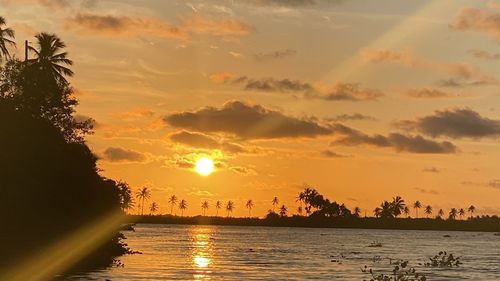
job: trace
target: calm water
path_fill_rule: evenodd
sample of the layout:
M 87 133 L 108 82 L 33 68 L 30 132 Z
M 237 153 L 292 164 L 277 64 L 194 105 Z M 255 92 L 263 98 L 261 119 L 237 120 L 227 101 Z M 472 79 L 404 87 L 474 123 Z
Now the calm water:
M 314 280 L 362 280 L 368 276 L 361 274 L 360 267 L 368 265 L 379 271 L 390 271 L 389 260 L 374 261 L 374 256 L 396 259 L 407 259 L 431 280 L 500 280 L 500 236 L 495 236 L 491 233 L 420 231 L 332 229 L 209 226 L 154 225 L 136 225 L 136 232 L 127 232 L 128 242 L 132 249 L 143 252 L 143 254 L 126 256 L 121 259 L 125 266 L 76 275 L 68 279 L 115 280 Z M 462 257 L 464 265 L 457 269 L 434 269 L 431 273 L 417 264 L 441 250 L 446 250 Z M 368 247 L 374 241 L 382 242 L 383 247 L 376 248 Z M 451 238 L 444 237 L 447 233 Z

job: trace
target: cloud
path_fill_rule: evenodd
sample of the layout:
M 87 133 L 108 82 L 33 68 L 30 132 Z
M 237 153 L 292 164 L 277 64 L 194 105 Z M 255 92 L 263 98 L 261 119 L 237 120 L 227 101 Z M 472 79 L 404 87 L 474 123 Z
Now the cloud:
M 299 80 L 290 79 L 263 78 L 257 79 L 244 76 L 237 77 L 231 76 L 222 76 L 217 74 L 213 74 L 212 81 L 224 81 L 225 83 L 242 84 L 244 90 L 250 90 L 268 92 L 297 93 L 301 93 L 307 98 L 328 100 L 329 101 L 375 101 L 384 95 L 381 91 L 374 89 L 362 88 L 358 83 L 338 83 L 331 89 L 324 89 L 327 87 L 316 87 L 312 84 L 307 82 L 303 82 Z
M 254 169 L 240 166 L 235 166 L 233 167 L 229 167 L 229 171 L 230 170 L 238 174 L 247 176 L 252 175 L 257 175 L 257 173 Z
M 500 58 L 500 53 L 491 53 L 487 51 L 474 49 L 473 50 L 469 50 L 469 54 L 470 53 L 475 57 L 480 59 L 491 60 L 499 60 Z
M 325 94 L 315 94 L 311 97 L 319 98 L 331 101 L 376 101 L 385 94 L 380 91 L 375 89 L 361 88 L 359 84 L 355 83 L 339 83 L 334 86 L 333 90 L 332 90 Z
M 155 112 L 150 109 L 146 108 L 137 108 L 131 111 L 115 113 L 113 115 L 118 118 L 122 120 L 130 121 L 139 120 L 145 118 L 150 118 L 154 117 L 155 113 Z
M 37 4 L 49 9 L 55 10 L 60 9 L 64 9 L 70 7 L 69 1 L 65 0 L 0 0 L 0 4 L 5 5 L 9 5 L 14 2 L 17 4 Z
M 392 133 L 386 136 L 378 134 L 374 135 L 368 135 L 359 131 L 340 124 L 333 126 L 333 131 L 337 134 L 341 135 L 342 137 L 333 141 L 330 145 L 344 145 L 348 146 L 365 145 L 370 145 L 378 147 L 391 147 L 399 152 L 423 153 L 436 154 L 443 154 L 456 153 L 457 149 L 455 145 L 448 141 L 440 142 L 426 139 L 419 135 L 415 136 L 405 135 L 398 133 Z
M 310 6 L 314 5 L 318 2 L 315 0 L 246 0 L 245 3 L 262 6 L 274 5 L 275 6 L 284 6 L 293 7 Z
M 240 58 L 244 56 L 240 53 L 232 51 L 230 51 L 229 54 L 230 55 L 235 58 Z
M 424 172 L 435 173 L 440 173 L 440 170 L 438 168 L 434 167 L 428 167 L 426 169 L 425 167 L 422 171 Z
M 196 148 L 213 149 L 218 149 L 223 150 L 230 153 L 242 153 L 247 151 L 243 146 L 238 144 L 219 140 L 218 139 L 208 135 L 200 133 L 182 130 L 182 131 L 174 133 L 169 136 L 169 139 L 174 142 L 189 146 Z
M 105 159 L 111 162 L 143 162 L 147 160 L 147 157 L 142 153 L 132 150 L 122 148 L 118 147 L 109 147 L 104 151 L 104 155 Z
M 411 89 L 407 91 L 407 95 L 414 98 L 425 99 L 441 98 L 446 97 L 452 97 L 453 95 L 447 92 L 437 89 L 425 88 L 421 88 L 423 89 Z
M 482 116 L 478 113 L 468 108 L 456 108 L 454 109 L 438 110 L 432 115 L 421 117 L 414 120 L 407 120 L 398 122 L 396 125 L 402 129 L 417 131 L 429 136 L 436 137 L 444 136 L 454 138 L 463 138 L 467 137 L 471 138 L 498 137 L 500 134 L 500 120 L 490 119 Z
M 440 193 L 435 190 L 431 189 L 417 188 L 419 187 L 415 188 L 415 190 L 419 191 L 420 193 L 427 194 L 437 195 Z
M 330 134 L 332 130 L 319 124 L 314 121 L 288 116 L 278 111 L 272 110 L 256 104 L 254 105 L 239 101 L 231 101 L 224 104 L 221 108 L 209 107 L 205 107 L 195 111 L 188 111 L 170 114 L 162 119 L 171 126 L 199 132 L 208 133 L 214 132 L 225 133 L 246 139 L 298 138 L 303 137 L 313 137 Z
M 203 34 L 207 34 L 215 36 L 229 36 L 238 37 L 248 34 L 251 30 L 250 26 L 236 19 L 212 19 L 199 16 L 195 16 L 185 19 L 182 24 L 177 26 L 160 20 L 148 17 L 138 17 L 111 15 L 104 15 L 89 13 L 79 13 L 72 17 L 66 18 L 64 25 L 65 29 L 88 35 L 97 35 L 121 37 L 128 37 L 149 35 L 151 36 L 187 40 L 190 34 L 194 33 Z
M 325 120 L 339 122 L 356 121 L 367 120 L 372 121 L 376 121 L 376 118 L 358 113 L 354 113 L 352 114 L 344 114 L 338 115 L 334 117 L 328 118 Z
M 500 39 L 500 11 L 491 11 L 483 10 L 475 8 L 462 8 L 458 13 L 455 18 L 453 22 L 449 24 L 450 29 L 458 31 L 474 31 L 482 33 L 488 36 L 498 40 Z
M 492 181 L 488 182 L 488 186 L 493 188 L 500 189 L 500 180 L 498 179 L 493 179 L 495 180 L 490 180 Z
M 256 60 L 260 61 L 264 61 L 276 59 L 281 59 L 295 55 L 297 53 L 295 50 L 289 49 L 285 49 L 283 50 L 279 50 L 271 52 L 265 53 L 259 53 L 255 54 L 255 56 Z
M 361 54 L 364 61 L 372 63 L 380 63 L 401 65 L 416 69 L 420 69 L 430 71 L 436 71 L 451 75 L 456 79 L 472 80 L 475 83 L 485 82 L 492 83 L 496 83 L 496 79 L 465 63 L 442 63 L 417 57 L 411 50 L 396 51 L 381 49 L 364 49 Z
M 346 156 L 335 152 L 331 150 L 324 150 L 320 152 L 321 156 L 328 158 L 342 158 L 346 157 Z
M 236 76 L 236 74 L 228 72 L 222 72 L 220 73 L 215 73 L 210 75 L 209 77 L 213 82 L 220 83 L 225 83 L 235 78 Z

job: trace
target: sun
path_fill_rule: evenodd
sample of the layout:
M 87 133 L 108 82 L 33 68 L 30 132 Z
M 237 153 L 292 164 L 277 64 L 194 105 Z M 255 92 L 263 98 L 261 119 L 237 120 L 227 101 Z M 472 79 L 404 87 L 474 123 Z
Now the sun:
M 196 161 L 194 171 L 203 176 L 207 176 L 211 174 L 214 170 L 214 164 L 212 160 L 208 158 L 201 158 Z

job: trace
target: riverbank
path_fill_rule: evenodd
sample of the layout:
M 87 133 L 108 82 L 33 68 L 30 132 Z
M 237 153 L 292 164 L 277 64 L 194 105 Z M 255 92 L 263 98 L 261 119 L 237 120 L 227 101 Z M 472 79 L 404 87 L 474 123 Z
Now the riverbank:
M 500 232 L 500 218 L 496 217 L 481 217 L 464 220 L 451 220 L 420 218 L 419 219 L 409 218 L 379 219 L 381 218 L 352 218 L 336 217 L 332 218 L 324 217 L 305 217 L 301 216 L 285 217 L 244 218 L 205 216 L 184 217 L 168 215 L 140 216 L 136 215 L 129 215 L 127 219 L 129 223 L 168 224 L 207 225 L 260 226 L 285 227 L 337 228 L 374 229 L 416 230 L 468 231 L 489 232 Z

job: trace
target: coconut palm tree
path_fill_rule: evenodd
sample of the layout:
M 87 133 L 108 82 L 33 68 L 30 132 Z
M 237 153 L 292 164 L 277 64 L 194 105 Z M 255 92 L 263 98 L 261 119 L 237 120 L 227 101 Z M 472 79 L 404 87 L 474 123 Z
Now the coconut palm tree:
M 10 28 L 6 27 L 4 28 L 5 24 L 6 26 L 6 21 L 4 17 L 0 16 L 0 63 L 5 57 L 6 59 L 10 58 L 10 54 L 8 48 L 9 44 L 10 46 L 15 47 L 16 44 L 14 40 L 15 38 L 15 32 Z
M 460 208 L 460 211 L 459 209 L 458 213 L 461 220 L 465 214 L 465 210 L 462 208 Z
M 142 216 L 144 211 L 144 207 L 145 201 L 149 200 L 149 199 L 151 195 L 150 190 L 146 187 L 144 187 L 142 188 L 136 192 L 136 198 L 140 200 L 142 202 L 141 205 L 141 216 Z
M 470 217 L 472 220 L 473 216 L 473 212 L 474 213 L 476 209 L 475 206 L 471 205 L 470 207 L 469 205 L 468 212 L 470 213 Z
M 158 210 L 158 206 L 156 202 L 152 202 L 152 204 L 151 204 L 149 209 L 150 211 L 150 215 L 151 215 L 157 212 Z
M 217 201 L 215 205 L 216 211 L 216 216 L 218 216 L 218 212 L 220 208 L 221 210 L 222 205 L 220 201 Z
M 378 218 L 380 218 L 382 213 L 382 208 L 378 207 L 376 207 L 373 212 L 375 217 Z
M 227 217 L 229 217 L 232 212 L 234 208 L 234 203 L 232 201 L 228 201 L 226 205 Z
M 432 214 L 433 210 L 432 206 L 428 205 L 426 206 L 424 211 L 427 216 L 427 218 Z
M 392 203 L 391 201 L 394 217 L 395 217 L 399 216 L 403 211 L 405 206 L 406 206 L 404 201 L 401 196 L 396 196 L 395 198 L 394 196 Z
M 442 218 L 444 215 L 444 210 L 443 209 L 439 209 L 438 214 L 438 218 Z
M 403 212 L 407 217 L 408 219 L 410 215 L 410 210 L 408 206 L 405 206 L 403 210 Z
M 73 61 L 68 58 L 68 53 L 62 50 L 67 46 L 59 37 L 54 34 L 40 33 L 35 36 L 37 48 L 29 46 L 29 50 L 35 54 L 34 58 L 28 60 L 31 65 L 45 74 L 59 82 L 63 83 L 67 83 L 66 77 L 72 77 L 74 73 L 68 66 L 73 65 Z
M 413 207 L 415 209 L 416 213 L 416 218 L 418 218 L 418 208 L 419 210 L 422 206 L 421 202 L 417 200 L 417 201 L 414 202 Z
M 354 216 L 359 217 L 361 212 L 361 209 L 359 207 L 355 207 L 354 210 Z
M 275 208 L 279 203 L 279 201 L 278 197 L 274 197 L 272 201 L 273 208 L 273 212 L 275 212 Z
M 183 216 L 184 209 L 185 210 L 186 210 L 188 206 L 187 203 L 187 201 L 183 199 L 179 202 L 179 206 L 178 206 L 181 211 L 181 216 Z
M 297 212 L 299 216 L 302 216 L 303 210 L 302 206 L 298 206 L 297 208 Z
M 203 211 L 203 217 L 204 215 L 205 217 L 206 211 L 209 207 L 209 204 L 205 199 L 204 203 L 203 201 L 201 207 Z
M 249 217 L 251 217 L 251 211 L 254 205 L 253 200 L 251 200 L 251 199 L 247 201 L 245 205 L 245 206 L 249 211 Z
M 457 215 L 457 213 L 458 213 L 456 208 L 452 208 L 449 213 L 449 219 L 452 220 L 456 219 Z
M 287 215 L 287 211 L 288 211 L 285 205 L 282 205 L 279 210 L 279 214 L 281 217 L 285 217 Z
M 171 195 L 168 201 L 169 204 L 171 204 L 171 210 L 170 214 L 172 215 L 173 213 L 173 209 L 175 204 L 177 203 L 178 199 L 176 195 Z

